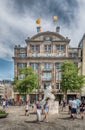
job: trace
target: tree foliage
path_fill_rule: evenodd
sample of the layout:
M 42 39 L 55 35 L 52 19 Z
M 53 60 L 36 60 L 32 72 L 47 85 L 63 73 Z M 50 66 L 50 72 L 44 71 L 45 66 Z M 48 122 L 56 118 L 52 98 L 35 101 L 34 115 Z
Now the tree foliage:
M 63 92 L 67 93 L 68 90 L 73 91 L 77 90 L 81 90 L 82 87 L 85 81 L 85 76 L 81 75 L 78 74 L 78 72 L 79 70 L 73 62 L 66 61 L 64 62 L 63 62 L 61 67 L 62 77 L 61 85 L 62 87 L 61 88 Z
M 38 87 L 38 80 L 37 76 L 34 72 L 33 68 L 29 66 L 30 67 L 25 67 L 20 69 L 19 71 L 19 75 L 22 74 L 23 75 L 23 79 L 20 79 L 17 77 L 16 76 L 13 82 L 14 87 L 14 91 L 18 91 L 20 94 L 23 93 L 30 93 L 31 92 Z

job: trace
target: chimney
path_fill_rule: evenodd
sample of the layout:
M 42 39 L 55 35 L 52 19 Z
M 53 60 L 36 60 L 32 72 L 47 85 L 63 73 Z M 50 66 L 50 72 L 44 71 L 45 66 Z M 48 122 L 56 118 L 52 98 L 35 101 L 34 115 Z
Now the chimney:
M 37 29 L 37 33 L 41 32 L 42 27 L 40 26 L 38 26 Z
M 60 26 L 57 26 L 56 28 L 56 32 L 59 33 L 60 31 Z

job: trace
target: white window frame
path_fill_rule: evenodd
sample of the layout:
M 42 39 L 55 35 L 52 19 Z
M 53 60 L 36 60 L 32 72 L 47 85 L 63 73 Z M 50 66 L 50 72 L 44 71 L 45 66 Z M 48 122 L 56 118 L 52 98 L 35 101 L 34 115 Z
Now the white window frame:
M 44 63 L 44 69 L 49 70 L 52 68 L 52 63 Z
M 61 69 L 61 63 L 56 63 L 56 68 L 57 70 Z
M 61 80 L 61 72 L 56 72 L 56 80 L 59 80 L 57 81 Z
M 64 50 L 65 49 L 64 45 L 56 45 L 56 49 L 60 51 Z
M 30 63 L 30 65 L 34 70 L 38 69 L 39 66 L 38 63 Z
M 51 45 L 44 45 L 44 50 L 47 51 L 51 51 Z
M 52 74 L 50 73 L 44 72 L 43 75 L 43 79 L 46 80 L 50 80 L 52 78 Z

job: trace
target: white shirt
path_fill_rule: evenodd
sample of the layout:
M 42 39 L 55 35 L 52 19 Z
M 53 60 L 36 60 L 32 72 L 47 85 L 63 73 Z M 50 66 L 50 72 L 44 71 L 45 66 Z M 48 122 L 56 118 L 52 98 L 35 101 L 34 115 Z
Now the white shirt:
M 77 104 L 76 100 L 73 100 L 71 103 L 71 107 L 73 108 L 77 108 Z
M 72 100 L 69 100 L 69 106 L 71 106 L 72 102 Z
M 6 104 L 5 100 L 4 102 L 3 100 L 3 106 L 7 105 Z
M 27 111 L 28 109 L 28 103 L 25 108 Z

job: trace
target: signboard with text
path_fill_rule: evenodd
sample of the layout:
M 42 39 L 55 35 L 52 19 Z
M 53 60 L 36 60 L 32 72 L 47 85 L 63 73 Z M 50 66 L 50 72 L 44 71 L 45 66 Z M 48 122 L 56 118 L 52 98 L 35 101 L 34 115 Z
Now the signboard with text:
M 67 55 L 64 53 L 49 53 L 51 54 L 47 53 L 48 54 L 42 53 L 40 53 L 36 54 L 38 53 L 32 53 L 34 54 L 29 54 L 28 57 L 65 57 Z

